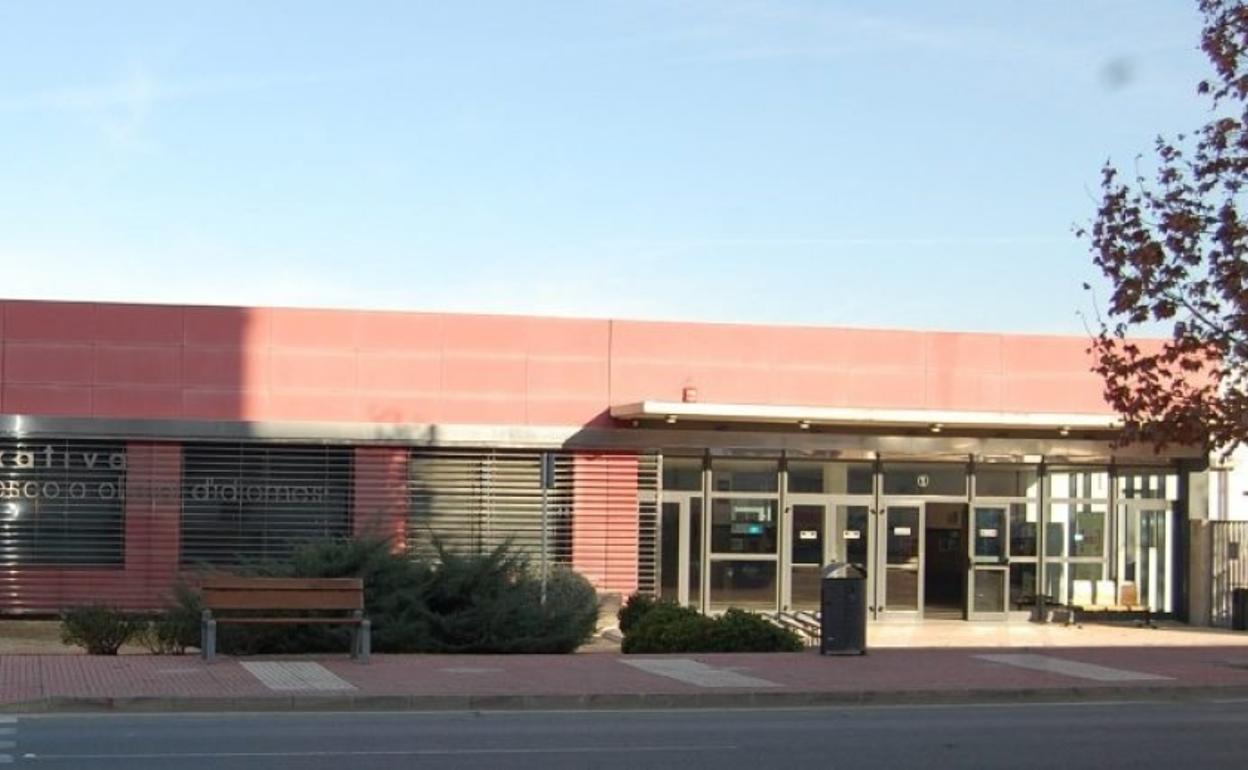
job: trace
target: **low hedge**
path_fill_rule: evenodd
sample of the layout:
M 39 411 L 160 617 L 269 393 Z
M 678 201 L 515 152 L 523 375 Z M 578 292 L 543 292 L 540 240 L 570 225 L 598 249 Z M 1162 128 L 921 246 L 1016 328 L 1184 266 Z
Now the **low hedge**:
M 669 601 L 637 600 L 632 596 L 620 612 L 621 630 L 624 634 L 621 650 L 626 653 L 769 652 L 797 652 L 805 649 L 801 638 L 791 631 L 777 626 L 762 616 L 737 609 L 729 609 L 721 616 L 711 617 Z M 625 608 L 630 610 L 625 622 Z

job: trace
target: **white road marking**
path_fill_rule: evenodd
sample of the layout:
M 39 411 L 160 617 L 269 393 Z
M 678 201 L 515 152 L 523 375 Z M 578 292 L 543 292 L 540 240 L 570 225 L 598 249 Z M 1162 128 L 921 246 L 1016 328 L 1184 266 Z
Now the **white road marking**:
M 742 674 L 735 671 L 715 668 L 697 661 L 686 659 L 634 659 L 620 661 L 648 673 L 670 678 L 704 688 L 737 688 L 782 687 L 778 683 Z
M 240 664 L 271 690 L 280 691 L 339 691 L 356 689 L 353 685 L 334 674 L 319 664 L 311 662 L 244 662 Z
M 523 755 L 562 754 L 643 753 L 721 751 L 738 750 L 738 746 L 734 744 L 676 744 L 663 746 L 565 747 L 533 748 L 485 748 L 394 750 L 330 751 L 257 752 L 213 752 L 98 754 L 25 754 L 22 758 L 34 761 L 45 760 L 53 761 L 72 760 L 130 760 L 153 759 L 208 758 L 323 757 L 417 756 Z
M 1084 679 L 1107 682 L 1171 680 L 1171 677 L 1108 667 L 1066 660 L 1049 656 L 1029 654 L 987 654 L 973 656 L 983 660 L 1029 669 Z

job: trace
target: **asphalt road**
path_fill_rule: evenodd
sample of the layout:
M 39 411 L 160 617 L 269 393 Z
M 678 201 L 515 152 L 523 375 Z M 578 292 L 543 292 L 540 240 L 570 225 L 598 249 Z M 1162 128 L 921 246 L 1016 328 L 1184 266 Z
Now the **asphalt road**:
M 12 766 L 36 768 L 178 768 L 467 768 L 717 768 L 922 768 L 926 767 L 1091 768 L 1243 768 L 1248 766 L 1248 701 L 1223 702 L 867 707 L 810 710 L 430 713 L 377 713 L 31 716 L 0 724 L 0 764 L 6 751 Z

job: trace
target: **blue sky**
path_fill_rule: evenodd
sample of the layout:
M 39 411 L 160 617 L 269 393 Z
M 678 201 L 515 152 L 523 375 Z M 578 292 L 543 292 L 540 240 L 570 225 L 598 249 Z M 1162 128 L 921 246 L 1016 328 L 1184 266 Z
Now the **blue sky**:
M 893 3 L 709 0 L 601 0 L 597 2 L 113 2 L 0 4 L 0 296 L 445 310 L 948 329 L 1080 333 L 1093 301 L 1079 286 L 1095 276 L 1086 248 L 1070 232 L 1092 215 L 1099 165 L 1110 156 L 1129 165 L 1159 134 L 1192 129 L 1207 117 L 1194 85 L 1205 73 L 1194 1 L 1132 1 Z

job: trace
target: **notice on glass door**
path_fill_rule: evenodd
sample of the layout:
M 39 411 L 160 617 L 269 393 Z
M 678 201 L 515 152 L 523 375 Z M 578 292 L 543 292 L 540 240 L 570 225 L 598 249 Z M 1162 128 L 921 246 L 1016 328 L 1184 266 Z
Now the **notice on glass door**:
M 856 540 L 861 539 L 861 532 L 857 530 L 844 530 L 843 533 L 843 540 Z
M 911 527 L 903 527 L 899 526 L 893 528 L 893 534 L 896 536 L 911 536 Z

